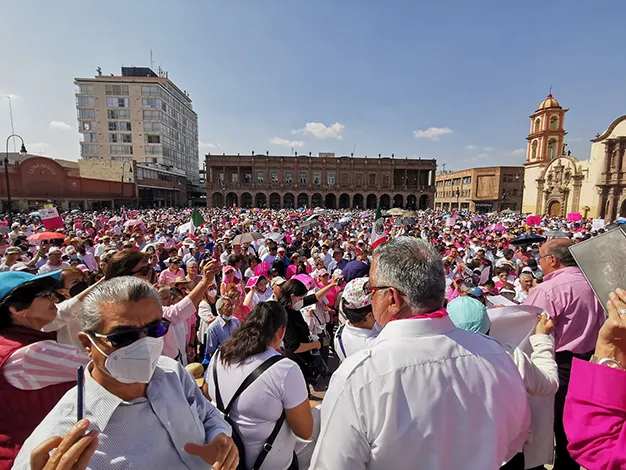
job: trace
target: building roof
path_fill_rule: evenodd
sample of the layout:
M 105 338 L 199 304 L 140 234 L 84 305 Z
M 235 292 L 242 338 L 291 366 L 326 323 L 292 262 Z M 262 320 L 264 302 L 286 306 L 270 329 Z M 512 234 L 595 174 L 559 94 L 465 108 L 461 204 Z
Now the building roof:
M 595 138 L 590 141 L 592 142 L 599 142 L 607 138 L 615 129 L 621 122 L 626 121 L 626 115 L 623 115 L 615 120 L 605 131 L 601 134 L 598 133 Z
M 549 93 L 546 99 L 539 105 L 537 109 L 538 111 L 540 110 L 552 108 L 561 108 L 561 107 L 558 101 L 553 97 L 551 93 Z

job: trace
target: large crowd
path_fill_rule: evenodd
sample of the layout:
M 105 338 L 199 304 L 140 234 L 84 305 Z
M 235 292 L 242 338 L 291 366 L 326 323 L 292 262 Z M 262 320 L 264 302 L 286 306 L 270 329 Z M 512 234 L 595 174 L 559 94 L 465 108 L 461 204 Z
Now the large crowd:
M 54 229 L 36 213 L 0 217 L 0 469 L 170 469 L 195 468 L 272 470 L 315 469 L 537 470 L 553 464 L 555 469 L 626 469 L 626 402 L 626 292 L 618 288 L 602 306 L 568 248 L 610 230 L 586 220 L 572 221 L 548 217 L 530 219 L 520 214 L 391 210 L 381 215 L 371 210 L 233 209 L 159 209 L 60 213 L 60 223 Z M 524 321 L 507 329 L 522 328 L 523 341 L 507 342 L 499 335 L 507 312 Z

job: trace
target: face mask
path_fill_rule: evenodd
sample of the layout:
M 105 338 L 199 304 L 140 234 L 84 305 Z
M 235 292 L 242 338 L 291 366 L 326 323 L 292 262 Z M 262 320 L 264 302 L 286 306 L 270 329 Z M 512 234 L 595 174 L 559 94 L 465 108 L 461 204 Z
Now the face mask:
M 208 292 L 208 294 L 209 296 L 214 297 L 217 295 L 217 290 L 213 289 Z
M 297 311 L 303 308 L 303 301 L 302 299 L 300 300 L 294 304 L 293 304 L 292 308 Z
M 163 338 L 157 338 L 145 337 L 127 346 L 116 350 L 110 355 L 106 355 L 96 344 L 92 338 L 88 335 L 89 340 L 100 353 L 107 357 L 105 364 L 106 370 L 103 371 L 121 383 L 148 383 L 152 377 L 163 348 Z
M 86 281 L 82 281 L 77 283 L 69 289 L 70 296 L 73 297 L 77 296 L 79 294 L 84 291 L 88 287 L 88 283 Z
M 222 319 L 226 321 L 228 321 L 232 319 L 232 315 L 221 315 Z

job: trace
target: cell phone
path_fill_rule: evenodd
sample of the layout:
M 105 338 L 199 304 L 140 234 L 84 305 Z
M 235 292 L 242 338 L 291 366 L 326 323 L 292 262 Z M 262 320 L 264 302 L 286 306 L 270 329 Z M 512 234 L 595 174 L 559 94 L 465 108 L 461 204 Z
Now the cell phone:
M 84 418 L 84 366 L 79 366 L 77 369 L 77 422 Z

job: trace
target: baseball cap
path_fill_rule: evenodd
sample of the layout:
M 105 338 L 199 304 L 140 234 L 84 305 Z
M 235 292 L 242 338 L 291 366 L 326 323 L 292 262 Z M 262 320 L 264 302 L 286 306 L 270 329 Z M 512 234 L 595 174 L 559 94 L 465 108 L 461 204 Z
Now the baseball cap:
M 18 247 L 10 247 L 6 249 L 5 254 L 9 255 L 10 254 L 21 254 L 22 250 Z
M 39 275 L 35 275 L 20 271 L 0 272 L 0 300 L 7 296 L 12 291 L 25 283 L 45 278 L 51 278 L 58 281 L 61 277 L 61 270 L 51 272 Z
M 484 293 L 482 289 L 478 287 L 473 287 L 468 291 L 468 295 L 472 296 L 473 297 L 484 297 Z
M 53 253 L 61 253 L 61 249 L 57 247 L 51 247 L 48 251 L 47 255 L 48 254 L 49 255 Z
M 354 279 L 346 284 L 342 294 L 342 308 L 359 309 L 371 305 L 372 301 L 372 295 L 366 292 L 364 286 L 369 281 L 369 277 L 363 277 Z
M 486 311 L 486 307 L 480 302 L 472 297 L 462 296 L 455 299 L 448 304 L 447 309 L 450 318 L 456 327 L 470 331 L 477 332 L 485 334 L 491 328 L 491 323 Z
M 286 281 L 283 277 L 279 276 L 275 276 L 270 282 L 270 286 L 273 287 L 277 285 L 281 285 L 285 283 Z

